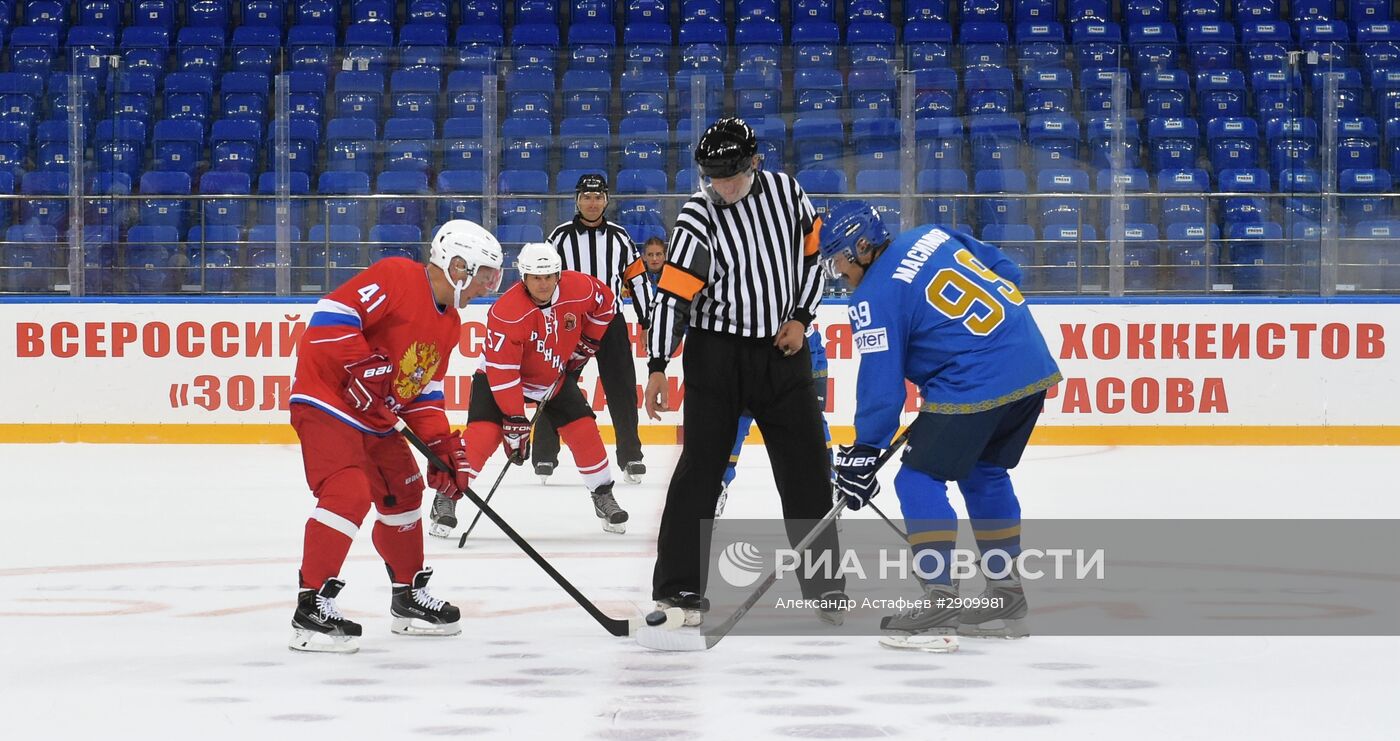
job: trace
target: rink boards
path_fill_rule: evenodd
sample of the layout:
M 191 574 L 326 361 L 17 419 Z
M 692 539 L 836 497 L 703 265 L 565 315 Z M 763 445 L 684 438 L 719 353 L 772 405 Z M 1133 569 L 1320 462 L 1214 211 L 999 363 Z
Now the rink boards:
M 1086 445 L 1259 444 L 1400 444 L 1400 396 L 1393 391 L 1399 378 L 1400 303 L 1350 300 L 1188 302 L 1038 301 L 1034 315 L 1066 378 L 1049 396 L 1034 443 Z M 295 439 L 285 420 L 296 344 L 314 305 L 308 301 L 110 300 L 0 302 L 0 366 L 10 394 L 0 409 L 0 442 L 294 443 Z M 838 442 L 850 437 L 859 354 L 854 351 L 845 303 L 827 302 L 814 325 L 825 338 L 829 362 L 827 419 Z M 465 310 L 462 337 L 446 386 L 448 412 L 455 423 L 465 422 L 470 373 L 479 365 L 487 303 Z M 643 441 L 653 444 L 677 443 L 681 414 L 677 409 L 642 427 Z M 612 430 L 592 364 L 582 381 L 608 438 Z M 645 375 L 644 338 L 632 324 L 639 382 Z M 673 394 L 684 406 L 680 361 L 671 364 Z M 909 387 L 904 392 L 909 420 L 918 407 L 918 395 Z

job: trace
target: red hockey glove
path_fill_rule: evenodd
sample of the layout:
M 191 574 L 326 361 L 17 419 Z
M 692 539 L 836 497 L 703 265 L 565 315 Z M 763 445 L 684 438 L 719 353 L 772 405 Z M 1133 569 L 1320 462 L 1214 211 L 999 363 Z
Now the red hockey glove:
M 395 367 L 384 355 L 377 353 L 344 367 L 349 374 L 344 391 L 344 397 L 351 408 L 361 412 L 372 413 L 377 405 L 382 405 L 395 414 L 400 406 L 392 397 L 391 390 Z
M 461 498 L 471 482 L 472 476 L 469 468 L 466 443 L 459 431 L 429 442 L 429 447 L 437 456 L 454 469 L 454 473 L 446 472 L 430 464 L 427 479 L 428 484 L 438 493 L 454 500 Z
M 577 375 L 596 354 L 599 348 L 599 342 L 583 335 L 566 365 L 566 373 Z
M 515 465 L 521 465 L 529 458 L 531 423 L 526 417 L 519 415 L 505 417 L 502 423 L 503 441 L 503 447 L 511 463 Z

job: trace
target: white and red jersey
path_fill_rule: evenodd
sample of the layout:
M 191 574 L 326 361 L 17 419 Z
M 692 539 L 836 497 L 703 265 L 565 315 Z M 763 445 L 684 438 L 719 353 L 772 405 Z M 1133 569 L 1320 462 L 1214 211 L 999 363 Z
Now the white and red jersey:
M 583 336 L 599 342 L 616 311 L 615 298 L 612 290 L 593 276 L 564 269 L 552 300 L 545 306 L 538 306 L 529 295 L 522 280 L 500 296 L 488 314 L 484 369 L 497 405 L 505 416 L 523 415 L 525 398 L 538 401 L 548 398 L 562 376 L 566 364 Z
M 403 406 L 398 415 L 422 438 L 431 440 L 450 432 L 443 401 L 443 383 L 449 360 L 461 340 L 461 320 L 455 308 L 436 304 L 424 264 L 404 258 L 386 258 L 373 264 L 319 301 L 297 346 L 297 364 L 290 402 L 312 405 L 360 431 L 382 436 L 391 433 L 396 419 L 384 408 L 364 414 L 350 408 L 342 395 L 349 375 L 345 367 L 378 352 L 396 365 L 391 388 L 394 399 Z

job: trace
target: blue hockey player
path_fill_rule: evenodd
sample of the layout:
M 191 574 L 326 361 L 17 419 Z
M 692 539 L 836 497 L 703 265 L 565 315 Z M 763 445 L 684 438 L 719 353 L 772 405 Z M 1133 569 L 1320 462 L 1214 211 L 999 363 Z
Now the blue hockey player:
M 956 651 L 958 635 L 1012 637 L 1029 635 L 1024 622 L 1027 606 L 1015 559 L 1020 553 L 1020 507 L 1007 471 L 1019 462 L 1043 406 L 1046 391 L 1062 377 L 1017 285 L 1022 270 L 997 248 L 942 226 L 921 226 L 893 238 L 871 205 L 853 200 L 830 212 L 821 229 L 821 256 L 832 276 L 842 275 L 853 289 L 849 310 L 854 345 L 860 355 L 854 444 L 840 447 L 835 455 L 836 487 L 851 509 L 859 509 L 880 491 L 874 463 L 899 429 L 906 379 L 919 388 L 923 403 L 909 430 L 909 440 L 894 484 L 908 528 L 908 540 L 926 591 L 922 606 L 884 618 L 882 645 L 936 651 Z M 948 481 L 956 481 L 964 499 L 989 586 L 970 607 L 957 608 L 958 595 L 950 573 L 958 519 L 947 497 Z
M 828 363 L 824 345 L 819 331 L 809 325 L 806 335 L 811 358 L 813 379 L 818 403 L 824 412 L 827 403 L 828 375 Z M 753 417 L 746 412 L 740 418 L 735 443 L 722 479 L 723 487 L 716 507 L 715 518 L 720 517 L 727 502 L 728 490 L 736 475 L 736 466 L 746 438 L 753 422 Z M 830 431 L 823 414 L 823 424 L 829 455 L 831 440 Z

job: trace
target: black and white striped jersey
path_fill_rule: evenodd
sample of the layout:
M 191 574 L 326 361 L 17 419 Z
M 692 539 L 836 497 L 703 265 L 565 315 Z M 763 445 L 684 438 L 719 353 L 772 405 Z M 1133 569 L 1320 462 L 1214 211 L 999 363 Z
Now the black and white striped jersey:
M 654 289 L 645 274 L 645 269 L 635 245 L 624 228 L 604 219 L 600 226 L 589 227 L 576 218 L 558 226 L 550 233 L 548 240 L 561 255 L 563 268 L 591 275 L 609 286 L 620 300 L 624 295 L 624 286 L 629 288 L 638 322 L 646 325 L 654 300 Z
M 695 193 L 680 211 L 672 234 L 667 262 L 661 273 L 648 339 L 651 370 L 661 370 L 679 345 L 687 326 L 749 338 L 774 337 L 784 322 L 795 319 L 809 325 L 821 300 L 825 280 L 819 264 L 818 241 L 820 222 L 810 201 L 795 179 L 785 174 L 759 171 L 749 194 L 732 206 L 716 207 L 701 193 Z

